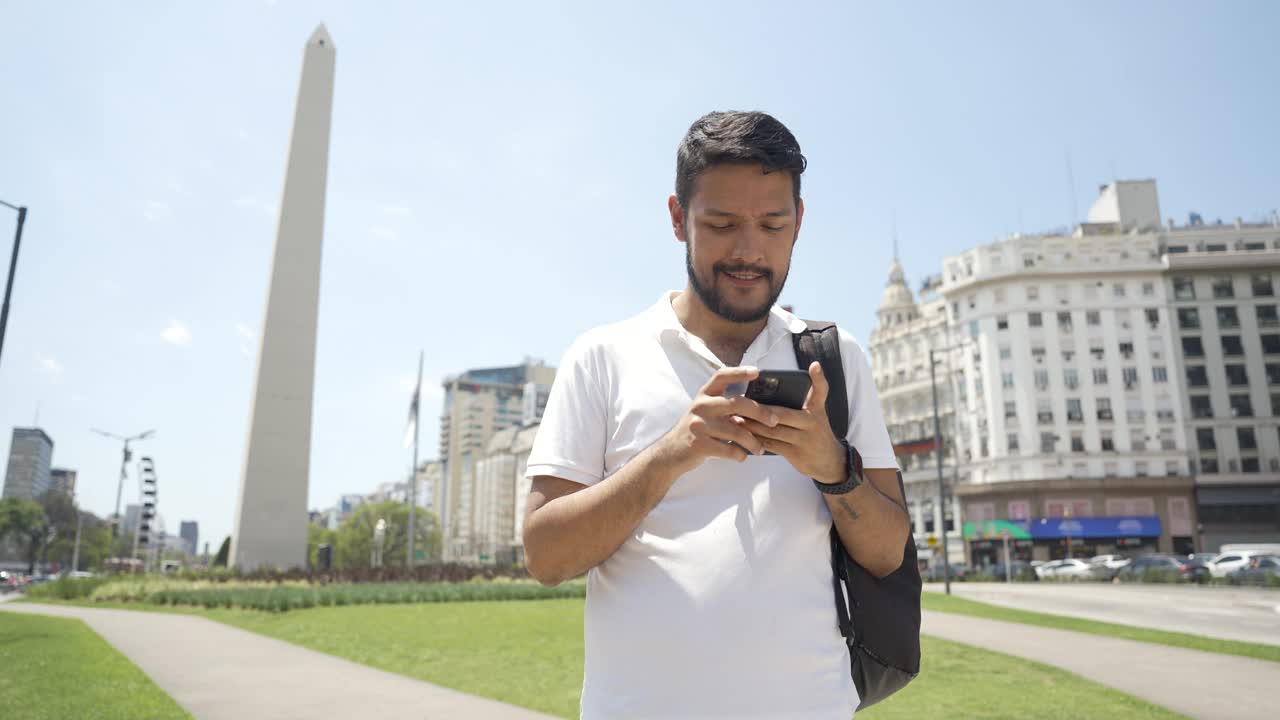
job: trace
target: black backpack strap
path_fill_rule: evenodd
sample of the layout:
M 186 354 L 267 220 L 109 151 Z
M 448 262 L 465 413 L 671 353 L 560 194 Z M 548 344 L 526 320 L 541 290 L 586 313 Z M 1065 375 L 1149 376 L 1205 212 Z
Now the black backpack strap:
M 819 362 L 830 387 L 825 409 L 834 434 L 841 439 L 847 435 L 849 420 L 849 407 L 837 326 L 833 323 L 820 321 L 805 321 L 807 328 L 805 332 L 793 334 L 793 342 L 799 368 L 805 371 L 814 360 Z M 850 612 L 843 585 L 847 578 L 843 558 L 846 553 L 834 525 L 830 533 L 833 588 L 839 629 L 846 642 L 852 644 L 854 639 Z

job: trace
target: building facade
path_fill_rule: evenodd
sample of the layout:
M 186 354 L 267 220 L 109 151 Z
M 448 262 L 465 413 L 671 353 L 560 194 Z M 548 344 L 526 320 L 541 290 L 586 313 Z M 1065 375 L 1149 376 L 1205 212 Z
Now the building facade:
M 473 370 L 444 380 L 444 406 L 440 424 L 441 439 L 440 448 L 444 478 L 441 501 L 445 559 L 453 560 L 478 560 L 480 555 L 476 534 L 476 464 L 484 458 L 491 439 L 498 431 L 519 426 L 531 417 L 538 419 L 545 408 L 547 393 L 554 379 L 555 370 L 539 361 L 527 360 L 523 365 Z
M 1161 233 L 1166 281 L 1174 320 L 1178 375 L 1186 385 L 1182 406 L 1187 417 L 1186 436 L 1191 451 L 1201 549 L 1214 552 L 1226 543 L 1275 542 L 1280 539 L 1280 315 L 1277 308 L 1277 282 L 1280 278 L 1280 218 L 1273 212 L 1268 221 L 1207 224 L 1194 212 L 1181 227 L 1169 219 Z
M 54 441 L 40 428 L 13 428 L 12 437 L 2 497 L 14 497 L 27 500 L 36 500 L 45 494 L 51 487 L 51 463 Z
M 198 546 L 199 533 L 197 521 L 181 521 L 179 535 L 185 547 L 185 552 L 191 555 L 196 555 Z
M 50 473 L 50 490 L 59 493 L 70 496 L 74 496 L 78 471 L 74 470 L 61 468 L 51 468 Z

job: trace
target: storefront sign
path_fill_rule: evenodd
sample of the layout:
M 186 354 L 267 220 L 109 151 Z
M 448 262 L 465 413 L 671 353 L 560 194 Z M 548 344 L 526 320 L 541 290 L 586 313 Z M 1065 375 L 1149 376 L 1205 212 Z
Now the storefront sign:
M 1031 536 L 1038 539 L 1078 538 L 1128 538 L 1159 537 L 1161 533 L 1161 524 L 1158 516 L 1122 516 L 1116 517 L 1073 518 L 1041 518 L 1032 520 L 1030 528 Z

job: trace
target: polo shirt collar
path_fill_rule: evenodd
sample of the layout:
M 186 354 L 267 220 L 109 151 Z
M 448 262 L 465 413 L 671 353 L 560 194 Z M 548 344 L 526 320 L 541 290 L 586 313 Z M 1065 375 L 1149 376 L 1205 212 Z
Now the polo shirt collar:
M 681 324 L 674 311 L 672 301 L 680 292 L 670 291 L 663 294 L 649 312 L 655 337 L 660 340 L 666 337 L 675 336 L 687 340 L 691 337 L 687 330 Z M 775 304 L 770 310 L 769 318 L 763 332 L 770 336 L 770 346 L 782 335 L 789 335 L 805 331 L 807 326 L 803 320 Z

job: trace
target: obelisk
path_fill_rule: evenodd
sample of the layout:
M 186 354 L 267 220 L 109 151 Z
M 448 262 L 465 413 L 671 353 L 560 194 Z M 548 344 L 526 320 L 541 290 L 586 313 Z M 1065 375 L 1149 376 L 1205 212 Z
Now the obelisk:
M 282 196 L 250 417 L 250 424 L 228 563 L 246 570 L 264 567 L 286 568 L 306 566 L 306 527 L 317 323 L 328 156 L 336 50 L 324 26 L 318 26 L 306 44 Z

